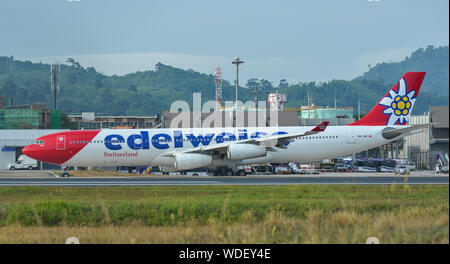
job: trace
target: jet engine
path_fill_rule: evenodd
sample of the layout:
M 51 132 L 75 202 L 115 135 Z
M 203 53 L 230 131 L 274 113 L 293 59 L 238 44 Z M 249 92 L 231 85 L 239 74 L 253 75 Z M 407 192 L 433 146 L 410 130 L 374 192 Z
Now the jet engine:
M 212 165 L 212 157 L 211 155 L 192 153 L 184 153 L 179 154 L 176 154 L 174 160 L 174 165 L 177 170 L 187 170 L 202 167 L 208 166 Z
M 240 160 L 252 158 L 256 158 L 266 156 L 267 152 L 267 148 L 251 144 L 230 144 L 228 147 L 227 152 L 227 156 L 229 160 Z

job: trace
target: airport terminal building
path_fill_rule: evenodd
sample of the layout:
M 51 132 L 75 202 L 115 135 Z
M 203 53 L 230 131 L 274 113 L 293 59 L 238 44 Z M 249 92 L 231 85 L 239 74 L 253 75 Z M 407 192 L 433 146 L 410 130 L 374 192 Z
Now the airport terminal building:
M 157 115 L 151 116 L 96 116 L 94 112 L 83 112 L 80 114 L 69 114 L 68 116 L 71 121 L 77 124 L 79 129 L 92 129 L 115 128 L 155 128 L 159 123 L 159 118 Z
M 407 155 L 410 160 L 415 162 L 418 169 L 433 169 L 437 161 L 436 155 L 443 155 L 449 152 L 449 106 L 430 106 L 429 112 L 422 114 L 424 115 L 411 116 L 410 125 L 431 123 L 435 123 L 432 127 L 424 129 L 422 132 L 405 138 L 405 151 L 407 151 Z

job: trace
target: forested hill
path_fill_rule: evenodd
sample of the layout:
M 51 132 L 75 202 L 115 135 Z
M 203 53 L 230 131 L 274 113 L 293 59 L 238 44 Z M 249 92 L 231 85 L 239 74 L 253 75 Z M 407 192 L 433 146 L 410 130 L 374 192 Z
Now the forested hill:
M 93 111 L 97 114 L 116 115 L 153 115 L 168 109 L 172 101 L 181 100 L 192 101 L 192 92 L 201 92 L 205 98 L 214 98 L 214 76 L 203 74 L 190 70 L 183 70 L 161 64 L 157 64 L 156 70 L 134 73 L 123 76 L 107 76 L 99 73 L 92 67 L 84 68 L 77 62 L 69 58 L 66 65 L 62 64 L 60 71 L 60 90 L 58 104 L 58 108 L 68 113 L 79 113 L 83 111 Z M 53 101 L 50 89 L 50 65 L 46 64 L 17 61 L 10 57 L 0 57 L 0 95 L 7 95 L 14 96 L 16 104 L 22 104 L 34 102 L 46 102 L 51 106 Z M 229 82 L 224 82 L 225 96 L 230 96 L 231 90 Z
M 424 80 L 422 88 L 427 92 L 437 93 L 449 96 L 449 46 L 434 48 L 433 46 L 429 46 L 425 49 L 421 48 L 413 52 L 411 56 L 407 56 L 403 61 L 391 63 L 380 63 L 359 77 L 355 78 L 355 80 L 360 80 L 364 79 L 371 80 L 382 80 L 388 83 L 395 83 L 405 72 L 412 71 L 423 71 L 427 72 L 426 78 Z
M 105 76 L 91 67 L 85 68 L 69 57 L 65 63 L 61 65 L 59 104 L 59 108 L 68 113 L 79 113 L 83 111 L 93 111 L 97 114 L 118 115 L 152 115 L 168 110 L 173 101 L 184 100 L 191 104 L 193 92 L 201 92 L 203 101 L 214 99 L 214 75 L 203 74 L 190 70 L 184 70 L 158 63 L 153 70 L 128 74 L 124 76 Z M 264 100 L 269 92 L 274 92 L 275 87 L 279 87 L 281 92 L 287 93 L 288 102 L 287 106 L 298 106 L 307 104 L 307 93 L 311 96 L 316 105 L 327 106 L 334 106 L 334 97 L 336 96 L 338 106 L 352 106 L 357 108 L 357 98 L 361 98 L 361 109 L 363 113 L 369 111 L 395 82 L 407 71 L 426 71 L 427 74 L 413 113 L 422 113 L 428 110 L 428 105 L 447 105 L 449 90 L 449 62 L 448 47 L 434 48 L 430 46 L 425 49 L 419 49 L 402 62 L 378 64 L 363 75 L 350 81 L 342 80 L 289 84 L 284 80 L 274 84 L 266 80 L 253 78 L 247 81 L 245 86 L 240 89 L 239 96 L 242 101 L 253 100 L 252 89 L 257 88 L 259 92 L 259 99 Z M 50 65 L 46 64 L 15 60 L 11 57 L 0 57 L 0 95 L 14 96 L 17 104 L 45 102 L 51 106 L 50 77 Z M 224 80 L 223 87 L 223 100 L 234 100 L 234 85 Z

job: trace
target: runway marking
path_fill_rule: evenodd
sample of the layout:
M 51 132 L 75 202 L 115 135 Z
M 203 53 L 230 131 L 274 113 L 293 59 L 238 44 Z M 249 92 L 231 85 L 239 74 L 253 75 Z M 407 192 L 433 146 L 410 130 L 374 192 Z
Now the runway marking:
M 57 182 L 52 181 L 40 182 L 17 182 L 11 181 L 13 182 L 1 183 L 0 181 L 0 186 L 127 186 L 150 185 L 216 185 L 220 182 L 212 181 L 199 181 L 197 182 L 193 181 L 191 182 L 187 181 L 183 182 L 173 181 L 148 181 L 150 182 L 142 181 L 120 182 L 98 182 L 92 181 L 70 182 L 63 182 L 65 181 Z
M 366 177 L 362 176 L 356 177 L 282 177 L 279 176 L 269 177 L 251 176 L 249 177 L 170 177 L 166 178 L 162 177 L 155 178 L 151 177 L 134 177 L 130 178 L 124 177 L 119 178 L 115 177 L 77 178 L 79 177 L 65 178 L 0 178 L 0 186 L 153 186 L 174 186 L 178 185 L 182 186 L 209 185 L 223 185 L 254 186 L 258 185 L 263 186 L 290 185 L 394 185 L 405 185 L 449 185 L 448 177 L 431 176 L 415 177 L 392 177 L 387 176 L 383 177 Z
M 399 185 L 447 185 L 450 183 L 423 183 L 421 182 L 405 183 L 379 182 L 381 183 L 350 182 L 346 183 L 342 182 L 321 182 L 313 183 L 309 182 L 295 183 L 283 183 L 279 182 L 271 183 L 253 183 L 249 182 L 243 183 L 235 183 L 213 182 L 175 182 L 123 182 L 125 183 L 117 182 L 46 182 L 38 183 L 40 182 L 32 183 L 16 182 L 0 183 L 0 186 L 153 186 L 151 185 L 160 186 L 188 186 L 215 185 L 225 185 L 230 186 L 234 185 L 241 186 L 256 186 L 258 185 L 263 186 L 286 185 L 390 185 L 394 184 Z

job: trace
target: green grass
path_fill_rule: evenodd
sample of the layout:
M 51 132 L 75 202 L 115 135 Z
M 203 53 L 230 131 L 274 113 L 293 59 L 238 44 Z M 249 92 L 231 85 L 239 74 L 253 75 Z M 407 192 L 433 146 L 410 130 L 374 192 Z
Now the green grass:
M 365 236 L 384 236 L 385 240 L 391 243 L 448 243 L 449 231 L 449 186 L 407 186 L 403 185 L 381 186 L 306 186 L 297 185 L 293 186 L 166 186 L 91 188 L 57 187 L 0 187 L 0 242 L 13 243 L 21 240 L 10 235 L 17 229 L 31 230 L 45 230 L 52 228 L 83 230 L 89 229 L 85 239 L 91 242 L 112 242 L 108 230 L 127 230 L 128 235 L 135 234 L 137 242 L 182 243 L 195 241 L 199 243 L 215 242 L 288 243 L 360 243 Z M 173 236 L 171 240 L 157 239 L 149 240 L 143 235 L 155 232 L 161 235 L 169 230 L 182 233 L 192 229 L 190 236 Z M 115 240 L 128 243 L 126 238 L 115 235 Z M 37 241 L 55 242 L 51 239 L 48 241 L 37 235 Z

